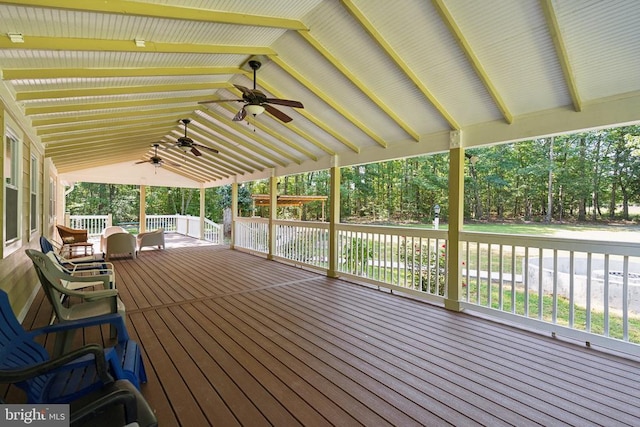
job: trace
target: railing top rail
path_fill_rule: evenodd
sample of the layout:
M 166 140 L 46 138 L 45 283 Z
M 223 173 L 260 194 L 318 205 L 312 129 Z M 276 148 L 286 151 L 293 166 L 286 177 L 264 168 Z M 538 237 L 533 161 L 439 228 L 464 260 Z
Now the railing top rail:
M 410 237 L 422 237 L 444 239 L 448 239 L 448 232 L 445 230 L 438 230 L 422 228 L 416 228 L 393 226 L 367 225 L 340 223 L 336 225 L 336 229 L 343 231 L 364 231 L 368 233 L 381 234 L 389 234 L 400 235 Z
M 268 223 L 269 219 L 268 218 L 258 217 L 239 217 L 235 218 L 236 222 L 247 223 Z
M 519 235 L 510 235 L 481 232 L 460 232 L 460 241 L 509 245 L 524 247 L 595 253 L 606 253 L 611 255 L 634 256 L 640 256 L 640 243 L 632 242 L 606 241 L 598 240 L 574 239 L 549 236 Z
M 274 223 L 280 225 L 295 226 L 300 227 L 313 228 L 328 229 L 329 227 L 329 222 L 311 221 L 289 220 L 274 220 Z

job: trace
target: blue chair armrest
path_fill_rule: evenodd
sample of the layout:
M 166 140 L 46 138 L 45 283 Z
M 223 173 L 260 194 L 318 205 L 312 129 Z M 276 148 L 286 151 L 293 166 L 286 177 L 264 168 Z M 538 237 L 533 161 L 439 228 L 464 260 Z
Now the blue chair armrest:
M 52 333 L 95 326 L 108 324 L 114 326 L 117 332 L 117 340 L 120 343 L 130 340 L 122 314 L 116 313 L 103 315 L 59 323 L 36 329 L 28 331 L 28 334 L 35 336 Z
M 85 366 L 90 363 L 95 363 L 98 375 L 104 384 L 114 381 L 109 373 L 107 367 L 107 363 L 103 349 L 100 345 L 94 344 L 89 344 L 54 359 L 19 369 L 6 369 L 0 370 L 0 379 L 2 382 L 13 383 L 24 381 L 41 375 L 48 374 L 58 371 L 69 370 L 81 365 Z M 91 358 L 85 357 L 92 354 Z

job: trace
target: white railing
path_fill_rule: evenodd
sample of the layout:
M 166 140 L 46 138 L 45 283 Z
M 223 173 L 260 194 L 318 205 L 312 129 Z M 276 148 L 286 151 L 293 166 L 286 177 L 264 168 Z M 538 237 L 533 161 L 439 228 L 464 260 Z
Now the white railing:
M 447 231 L 398 227 L 390 227 L 338 224 L 338 270 L 345 275 L 354 276 L 362 280 L 388 288 L 401 290 L 433 299 L 442 300 L 446 295 L 447 261 Z
M 614 338 L 623 342 L 633 342 L 640 345 L 640 244 L 531 236 L 463 232 L 460 237 L 463 242 L 463 292 L 466 309 L 478 311 L 529 325 L 533 319 L 538 328 L 542 325 L 552 332 L 589 342 L 601 342 L 598 337 Z M 605 343 L 611 347 L 610 339 Z
M 165 232 L 176 232 L 190 237 L 201 238 L 200 225 L 200 218 L 195 216 L 175 215 L 146 215 L 146 230 L 154 230 L 158 228 L 164 228 Z M 89 230 L 89 236 L 98 236 L 106 227 L 111 225 L 111 215 L 67 215 L 68 220 L 66 225 L 72 228 Z M 223 244 L 223 227 L 205 218 L 203 236 L 204 240 L 217 244 Z
M 204 218 L 204 233 L 203 237 L 205 241 L 211 242 L 217 245 L 221 245 L 224 244 L 224 229 L 223 225 L 215 223 L 211 220 Z
M 446 232 L 433 230 L 396 227 L 380 227 L 359 225 L 337 224 L 338 242 L 337 270 L 344 276 L 348 276 L 374 284 L 441 298 L 445 296 L 446 288 L 447 267 Z M 274 223 L 276 232 L 275 257 L 309 267 L 326 270 L 329 268 L 329 223 L 277 220 Z M 264 218 L 238 218 L 235 225 L 235 243 L 237 247 L 264 254 L 269 253 L 269 220 Z
M 106 227 L 111 225 L 111 215 L 65 215 L 65 225 L 74 229 L 88 230 L 88 236 L 98 236 Z
M 463 232 L 461 238 L 462 305 L 466 310 L 479 312 L 525 325 L 612 348 L 629 351 L 629 344 L 636 352 L 640 341 L 640 244 Z M 447 232 L 438 230 L 337 224 L 337 269 L 341 276 L 408 293 L 442 303 L 447 295 L 448 265 Z M 276 235 L 274 257 L 305 266 L 329 271 L 329 223 L 275 220 L 274 224 Z M 235 246 L 264 254 L 269 254 L 269 221 L 263 218 L 238 218 L 235 225 Z
M 326 269 L 328 268 L 329 256 L 328 252 L 329 224 L 325 222 L 285 221 L 275 220 L 276 233 L 275 256 L 291 261 L 311 267 Z
M 159 228 L 163 228 L 167 232 L 177 232 L 177 215 L 146 215 L 146 221 L 145 226 L 148 231 L 155 230 Z
M 204 229 L 201 233 L 200 217 L 185 215 L 146 215 L 146 230 L 152 230 L 163 227 L 166 232 L 176 232 L 183 235 L 196 238 L 200 238 L 201 234 L 204 240 L 217 244 L 223 244 L 223 226 L 204 218 Z
M 243 248 L 255 252 L 266 254 L 269 252 L 269 223 L 268 219 L 262 218 L 249 218 L 239 217 L 235 219 L 234 230 L 235 247 Z

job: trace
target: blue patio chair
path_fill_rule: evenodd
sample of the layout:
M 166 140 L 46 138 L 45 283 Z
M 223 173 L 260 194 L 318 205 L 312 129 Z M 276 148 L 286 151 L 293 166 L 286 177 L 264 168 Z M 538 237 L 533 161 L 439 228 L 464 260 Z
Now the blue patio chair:
M 138 344 L 129 338 L 122 316 L 113 314 L 52 325 L 26 332 L 16 318 L 14 314 L 7 295 L 4 291 L 0 291 L 0 382 L 14 384 L 26 392 L 28 403 L 67 403 L 99 389 L 116 378 L 130 380 L 138 389 L 141 382 L 146 382 L 146 375 Z M 44 334 L 55 333 L 104 324 L 109 324 L 117 329 L 117 346 L 105 349 L 97 344 L 90 344 L 51 359 L 45 348 L 36 341 L 35 337 Z

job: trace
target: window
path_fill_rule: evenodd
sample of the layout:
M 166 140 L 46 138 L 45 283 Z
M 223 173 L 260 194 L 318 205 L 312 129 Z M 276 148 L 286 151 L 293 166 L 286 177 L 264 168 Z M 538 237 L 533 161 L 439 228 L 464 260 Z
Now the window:
M 14 132 L 9 128 L 7 128 L 5 134 L 4 161 L 5 201 L 5 242 L 12 242 L 18 239 L 20 230 L 19 211 L 19 176 L 20 154 L 20 141 Z
M 38 227 L 38 184 L 39 180 L 38 171 L 38 160 L 36 156 L 31 156 L 31 171 L 30 178 L 31 182 L 30 189 L 30 230 L 33 232 L 37 231 Z
M 56 183 L 53 178 L 49 178 L 49 224 L 56 224 Z

